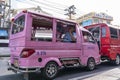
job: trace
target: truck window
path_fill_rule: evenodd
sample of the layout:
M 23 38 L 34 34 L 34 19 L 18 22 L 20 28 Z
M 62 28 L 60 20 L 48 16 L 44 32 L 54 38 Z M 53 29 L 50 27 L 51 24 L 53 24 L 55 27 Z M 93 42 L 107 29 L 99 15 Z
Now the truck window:
M 20 32 L 23 31 L 25 23 L 25 15 L 23 15 L 19 17 L 13 22 L 12 30 L 12 34 L 15 34 Z
M 32 35 L 31 40 L 34 41 L 52 41 L 53 31 L 53 26 L 52 19 L 49 19 L 45 17 L 36 17 L 38 18 L 33 18 L 32 23 L 32 32 L 31 37 Z
M 118 30 L 110 27 L 110 32 L 111 38 L 118 38 L 117 31 Z
M 119 30 L 119 39 L 120 37 L 120 28 Z
M 95 43 L 95 41 L 91 34 L 87 32 L 83 31 L 82 31 L 84 42 L 88 42 Z
M 102 27 L 102 37 L 105 37 L 106 35 L 106 28 L 104 27 Z
M 57 34 L 56 37 L 58 42 L 66 42 L 75 43 L 76 41 L 76 31 L 75 24 L 71 24 L 66 22 L 62 23 L 63 22 L 57 22 L 57 32 L 56 30 Z

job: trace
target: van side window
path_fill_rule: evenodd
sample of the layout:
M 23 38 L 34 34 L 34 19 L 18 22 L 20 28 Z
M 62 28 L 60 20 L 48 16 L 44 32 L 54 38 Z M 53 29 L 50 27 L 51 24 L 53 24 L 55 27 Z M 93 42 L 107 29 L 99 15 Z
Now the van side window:
M 32 32 L 31 37 L 32 35 L 31 40 L 34 41 L 52 41 L 53 33 L 53 23 L 52 19 L 51 19 L 44 17 L 35 17 L 34 19 L 33 17 L 32 24 Z
M 88 42 L 95 43 L 95 41 L 93 37 L 90 33 L 83 31 L 82 31 L 84 42 Z
M 118 38 L 117 29 L 115 29 L 110 27 L 110 32 L 111 38 Z
M 18 18 L 13 22 L 12 33 L 13 34 L 23 31 L 25 23 L 25 15 L 23 15 Z
M 68 43 L 66 42 L 72 43 L 76 43 L 76 31 L 75 24 L 70 23 L 66 22 L 57 22 L 57 26 L 56 37 L 57 42 L 61 42 Z
M 106 28 L 104 27 L 102 27 L 102 37 L 105 37 L 106 35 Z

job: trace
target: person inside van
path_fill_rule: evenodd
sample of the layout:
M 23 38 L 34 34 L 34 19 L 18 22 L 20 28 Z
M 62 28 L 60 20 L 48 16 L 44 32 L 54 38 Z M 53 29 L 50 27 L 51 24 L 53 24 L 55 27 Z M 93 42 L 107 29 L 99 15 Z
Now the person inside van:
M 75 27 L 71 26 L 70 26 L 67 32 L 66 31 L 64 38 L 63 36 L 63 41 L 66 42 L 76 42 L 76 36 Z

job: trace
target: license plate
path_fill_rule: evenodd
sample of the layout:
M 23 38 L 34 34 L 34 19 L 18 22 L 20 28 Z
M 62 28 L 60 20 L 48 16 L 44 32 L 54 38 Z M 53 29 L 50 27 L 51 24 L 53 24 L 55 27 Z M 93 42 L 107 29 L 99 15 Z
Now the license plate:
M 19 65 L 18 64 L 18 60 L 16 58 L 14 61 L 14 66 L 18 67 Z

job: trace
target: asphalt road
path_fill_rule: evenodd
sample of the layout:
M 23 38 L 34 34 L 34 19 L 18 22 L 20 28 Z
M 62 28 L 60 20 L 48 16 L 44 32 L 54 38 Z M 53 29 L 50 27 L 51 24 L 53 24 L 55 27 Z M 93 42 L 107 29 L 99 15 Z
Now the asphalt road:
M 108 63 L 104 63 L 100 64 L 94 71 L 86 71 L 86 69 L 84 68 L 76 68 L 62 69 L 59 73 L 57 77 L 58 78 L 53 79 L 56 80 L 98 80 L 98 78 L 99 77 L 105 76 L 107 74 L 108 77 L 110 74 L 109 75 L 110 71 L 112 75 L 113 71 L 115 75 L 116 72 L 117 76 L 119 73 L 119 77 L 118 75 L 115 79 L 110 78 L 112 79 L 109 79 L 110 80 L 120 80 L 120 66 L 114 66 Z M 8 62 L 9 58 L 0 58 L 0 80 L 24 80 L 23 76 L 24 75 L 20 73 L 16 74 L 11 71 L 7 71 L 7 66 L 8 68 L 7 64 L 7 60 Z M 45 80 L 41 75 L 40 73 L 33 73 L 35 74 L 30 74 L 30 80 Z M 107 79 L 103 78 L 104 79 L 99 79 L 100 80 L 107 80 Z M 94 78 L 96 77 L 97 79 Z

